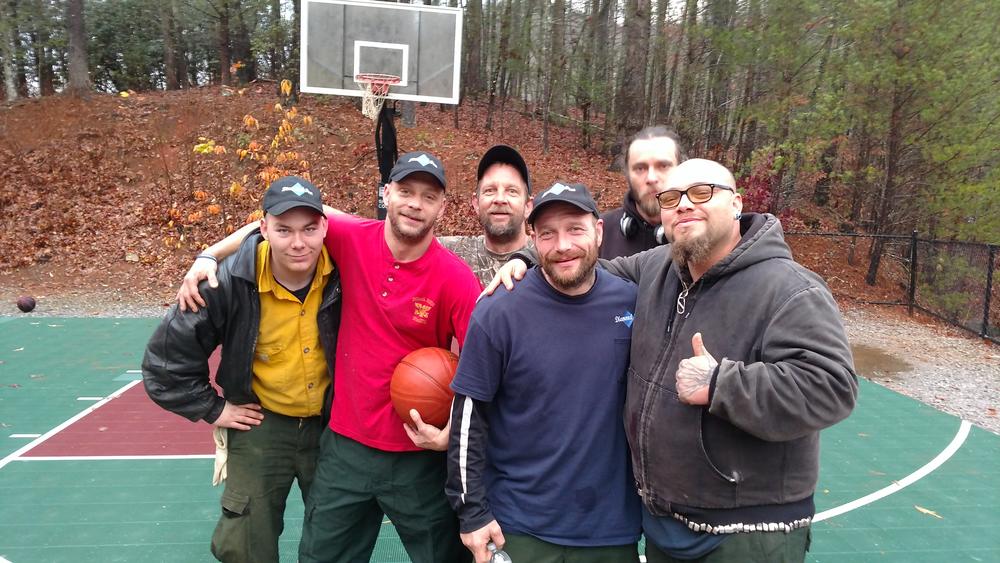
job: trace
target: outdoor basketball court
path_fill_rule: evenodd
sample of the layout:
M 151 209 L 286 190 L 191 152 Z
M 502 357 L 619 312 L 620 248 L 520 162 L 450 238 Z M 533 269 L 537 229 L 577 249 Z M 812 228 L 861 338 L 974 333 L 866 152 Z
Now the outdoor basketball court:
M 213 445 L 208 424 L 194 424 L 158 408 L 145 396 L 138 371 L 144 346 L 158 320 L 22 317 L 0 319 L 0 558 L 15 563 L 67 561 L 212 561 L 207 547 L 217 518 L 220 489 L 211 487 Z M 859 406 L 848 420 L 824 433 L 821 477 L 817 493 L 818 515 L 809 562 L 896 561 L 1000 561 L 1000 437 L 864 380 Z M 294 487 L 281 546 L 283 561 L 295 561 L 303 509 Z M 386 563 L 408 561 L 390 522 L 386 522 L 372 561 Z

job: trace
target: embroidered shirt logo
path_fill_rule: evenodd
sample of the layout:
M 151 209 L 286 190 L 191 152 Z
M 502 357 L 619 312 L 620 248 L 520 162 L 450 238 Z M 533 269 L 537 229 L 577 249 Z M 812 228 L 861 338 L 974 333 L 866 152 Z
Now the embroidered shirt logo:
M 428 321 L 430 313 L 435 304 L 430 298 L 417 297 L 413 299 L 414 308 L 412 320 L 417 323 L 422 324 L 426 324 Z
M 282 187 L 282 192 L 289 191 L 293 192 L 297 196 L 301 197 L 305 194 L 313 195 L 313 192 L 303 186 L 298 182 L 292 186 L 288 186 Z
M 631 328 L 633 323 L 634 317 L 633 313 L 626 310 L 623 315 L 617 316 L 614 317 L 614 323 L 624 323 L 627 327 Z
M 576 192 L 575 188 L 565 185 L 561 183 L 557 183 L 550 188 L 539 196 L 539 200 L 549 195 L 559 195 L 566 191 Z
M 437 164 L 432 161 L 426 154 L 421 154 L 417 157 L 413 157 L 409 159 L 409 162 L 415 162 L 419 163 L 422 167 L 426 167 L 430 165 L 436 168 L 438 168 Z

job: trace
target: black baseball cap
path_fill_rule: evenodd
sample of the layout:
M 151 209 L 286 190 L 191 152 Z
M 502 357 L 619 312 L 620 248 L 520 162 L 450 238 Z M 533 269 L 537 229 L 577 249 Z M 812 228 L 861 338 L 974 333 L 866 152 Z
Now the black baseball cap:
M 397 182 L 412 174 L 418 172 L 428 173 L 436 179 L 444 190 L 446 186 L 445 172 L 443 164 L 437 157 L 429 153 L 421 151 L 410 152 L 400 156 L 390 173 L 389 180 Z
M 477 182 L 482 180 L 482 178 L 487 169 L 494 164 L 499 163 L 507 164 L 513 166 L 520 174 L 526 185 L 527 190 L 527 194 L 531 194 L 531 185 L 528 170 L 524 160 L 517 150 L 509 146 L 500 144 L 502 145 L 496 145 L 487 150 L 479 162 L 477 174 Z
M 527 219 L 528 223 L 532 225 L 539 215 L 541 210 L 552 203 L 562 202 L 571 204 L 586 212 L 590 213 L 599 218 L 598 208 L 588 189 L 582 183 L 566 184 L 557 182 L 546 190 L 535 196 L 533 200 L 534 204 L 533 208 Z
M 295 176 L 287 176 L 278 179 L 271 183 L 263 197 L 262 208 L 265 213 L 272 215 L 280 215 L 295 207 L 308 207 L 320 213 L 324 213 L 321 194 L 318 188 L 308 180 Z

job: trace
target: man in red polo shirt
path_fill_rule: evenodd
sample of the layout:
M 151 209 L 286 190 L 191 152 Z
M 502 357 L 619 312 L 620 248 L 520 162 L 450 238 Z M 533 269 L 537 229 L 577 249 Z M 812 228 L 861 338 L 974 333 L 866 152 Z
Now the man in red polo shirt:
M 388 221 L 384 222 L 335 213 L 328 215 L 327 250 L 340 268 L 344 293 L 342 319 L 335 358 L 334 393 L 329 432 L 324 433 L 314 482 L 306 507 L 299 561 L 349 562 L 370 560 L 384 514 L 390 517 L 413 562 L 444 563 L 469 560 L 469 553 L 460 542 L 457 521 L 444 495 L 448 428 L 438 430 L 415 419 L 406 427 L 393 412 L 388 388 L 393 369 L 407 353 L 426 346 L 449 348 L 453 337 L 461 344 L 480 288 L 479 283 L 467 265 L 435 241 L 433 227 L 444 211 L 446 181 L 442 162 L 427 152 L 412 152 L 399 157 L 385 188 Z M 243 238 L 240 230 L 205 251 L 220 259 Z M 206 272 L 215 264 L 209 259 L 198 263 Z M 192 295 L 187 295 L 188 306 L 196 306 Z

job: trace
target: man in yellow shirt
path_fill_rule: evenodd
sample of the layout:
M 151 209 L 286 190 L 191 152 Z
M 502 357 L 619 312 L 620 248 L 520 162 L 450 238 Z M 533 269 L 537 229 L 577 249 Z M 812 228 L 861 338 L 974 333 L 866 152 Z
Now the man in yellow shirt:
M 277 562 L 285 505 L 293 481 L 297 479 L 304 500 L 307 495 L 315 472 L 320 436 L 329 412 L 332 366 L 341 309 L 340 277 L 323 244 L 327 226 L 319 190 L 308 180 L 286 176 L 272 183 L 265 194 L 260 228 L 245 239 L 237 252 L 219 265 L 217 287 L 201 286 L 200 291 L 209 305 L 193 312 L 172 307 L 152 336 L 142 364 L 145 391 L 158 405 L 193 421 L 204 420 L 215 426 L 228 444 L 227 478 L 221 500 L 222 512 L 212 540 L 211 551 L 219 561 L 248 562 Z M 208 357 L 220 343 L 223 354 L 214 383 L 223 391 L 221 397 L 209 380 Z

